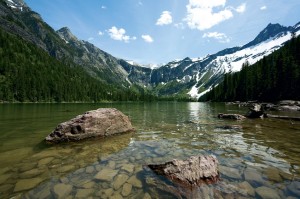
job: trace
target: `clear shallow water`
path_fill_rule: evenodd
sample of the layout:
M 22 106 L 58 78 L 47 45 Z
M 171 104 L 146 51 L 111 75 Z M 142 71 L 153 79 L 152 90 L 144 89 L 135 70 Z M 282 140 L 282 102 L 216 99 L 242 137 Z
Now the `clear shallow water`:
M 300 197 L 300 123 L 296 122 L 272 119 L 236 121 L 222 120 L 217 119 L 216 115 L 221 112 L 232 113 L 245 113 L 247 109 L 221 104 L 187 103 L 159 102 L 161 103 L 120 103 L 88 104 L 0 104 L 0 198 L 8 198 L 16 196 L 22 198 L 151 198 L 275 198 Z M 117 108 L 130 117 L 137 130 L 136 134 L 126 134 L 112 137 L 102 140 L 97 139 L 74 143 L 70 143 L 50 146 L 43 143 L 43 138 L 54 129 L 57 124 L 72 118 L 86 111 L 103 107 L 113 107 Z M 144 165 L 168 161 L 174 158 L 186 159 L 189 155 L 214 154 L 220 162 L 220 182 L 213 185 L 204 185 L 191 191 L 175 185 L 162 177 L 157 176 L 147 169 Z

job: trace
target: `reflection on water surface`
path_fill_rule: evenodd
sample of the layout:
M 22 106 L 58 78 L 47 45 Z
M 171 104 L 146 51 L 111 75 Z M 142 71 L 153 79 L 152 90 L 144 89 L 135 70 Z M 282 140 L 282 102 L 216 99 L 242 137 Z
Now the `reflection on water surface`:
M 220 120 L 215 117 L 220 112 L 243 113 L 247 110 L 233 106 L 227 106 L 220 104 L 162 102 L 158 103 L 121 103 L 89 104 L 0 104 L 0 125 L 2 131 L 0 135 L 0 198 L 8 198 L 16 196 L 23 198 L 170 198 L 274 198 L 300 197 L 300 133 L 300 122 L 270 119 L 237 121 Z M 88 110 L 95 109 L 102 107 L 114 107 L 129 115 L 137 130 L 136 134 L 127 134 L 111 137 L 103 140 L 97 139 L 80 142 L 48 146 L 41 141 L 56 125 Z M 193 190 L 186 190 L 173 184 L 162 177 L 157 176 L 144 166 L 150 163 L 161 163 L 175 158 L 186 159 L 189 155 L 214 154 L 220 161 L 221 182 L 213 185 L 204 185 Z

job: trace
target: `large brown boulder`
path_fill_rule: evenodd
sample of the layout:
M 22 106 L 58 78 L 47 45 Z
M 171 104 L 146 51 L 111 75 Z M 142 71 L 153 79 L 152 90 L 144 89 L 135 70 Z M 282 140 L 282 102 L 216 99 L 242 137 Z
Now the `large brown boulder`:
M 62 123 L 57 126 L 52 133 L 49 134 L 45 139 L 47 142 L 54 143 L 73 141 L 76 141 L 88 138 L 95 137 L 105 137 L 110 136 L 116 134 L 130 132 L 134 131 L 134 130 L 128 117 L 121 112 L 114 108 L 99 108 L 101 109 L 93 110 L 89 111 L 70 120 Z
M 205 156 L 199 155 L 201 156 L 192 156 L 186 160 L 181 160 L 175 159 L 169 162 L 162 164 L 151 164 L 147 166 L 158 175 L 162 175 L 174 182 L 186 186 L 195 186 L 200 185 L 203 183 L 212 183 L 217 182 L 219 178 L 218 165 L 218 161 L 215 156 L 211 155 Z

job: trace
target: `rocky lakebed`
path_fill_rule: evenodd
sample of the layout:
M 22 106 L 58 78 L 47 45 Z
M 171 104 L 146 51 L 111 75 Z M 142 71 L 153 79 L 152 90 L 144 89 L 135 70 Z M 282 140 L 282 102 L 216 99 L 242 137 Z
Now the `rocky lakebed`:
M 133 119 L 133 123 L 137 123 L 136 128 L 136 133 L 128 133 L 102 138 L 92 138 L 84 141 L 45 145 L 43 141 L 31 147 L 24 146 L 18 149 L 9 150 L 0 153 L 1 164 L 0 173 L 0 198 L 115 198 L 238 198 L 270 198 L 274 199 L 285 198 L 293 199 L 300 197 L 300 179 L 299 156 L 300 150 L 297 139 L 291 140 L 289 135 L 282 137 L 276 143 L 274 137 L 280 136 L 285 129 L 289 129 L 289 134 L 299 132 L 300 128 L 299 123 L 294 122 L 293 126 L 289 121 L 282 120 L 278 128 L 278 120 L 269 119 L 259 120 L 229 121 L 221 120 L 216 117 L 218 112 L 231 112 L 244 113 L 245 109 L 241 110 L 227 106 L 222 108 L 216 107 L 210 107 L 208 112 L 197 112 L 197 110 L 205 108 L 195 104 L 191 104 L 187 107 L 182 104 L 175 108 L 172 103 L 171 111 L 164 106 L 156 109 L 155 117 L 143 118 L 135 112 L 120 106 L 127 114 L 139 116 L 139 119 Z M 213 155 L 218 159 L 219 179 L 216 183 L 203 183 L 189 189 L 164 177 L 153 172 L 147 165 L 152 164 L 161 164 L 176 159 L 183 160 L 195 155 Z M 174 117 L 166 116 L 164 112 L 167 112 Z M 211 120 L 207 115 L 215 116 Z M 203 114 L 207 117 L 198 117 Z M 149 116 L 151 112 L 145 111 Z M 273 135 L 268 135 L 271 130 Z

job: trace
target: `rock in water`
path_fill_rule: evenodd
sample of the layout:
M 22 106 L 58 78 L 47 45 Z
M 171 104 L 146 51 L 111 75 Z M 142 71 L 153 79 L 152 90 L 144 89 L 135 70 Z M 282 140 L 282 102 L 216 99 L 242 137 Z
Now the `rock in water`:
M 265 114 L 263 108 L 260 104 L 253 104 L 252 106 L 254 107 L 250 108 L 249 109 L 249 110 L 247 114 L 246 115 L 247 118 L 259 118 L 264 117 Z
M 246 119 L 246 117 L 242 115 L 238 114 L 227 114 L 219 113 L 218 116 L 219 119 L 230 119 L 241 120 Z
M 128 117 L 121 112 L 114 108 L 100 108 L 100 109 L 89 111 L 70 120 L 62 123 L 57 126 L 53 132 L 48 135 L 45 139 L 47 142 L 54 143 L 73 141 L 76 141 L 88 138 L 95 137 L 103 137 L 110 136 L 116 134 L 130 132 L 134 131 L 134 130 Z
M 186 160 L 179 160 L 175 159 L 169 162 L 163 164 L 155 165 L 148 165 L 149 168 L 153 170 L 157 174 L 165 176 L 172 181 L 185 185 L 189 186 L 189 185 L 193 186 L 202 184 L 203 183 L 213 183 L 219 180 L 218 161 L 215 156 L 211 155 L 207 156 L 199 156 L 192 156 Z

